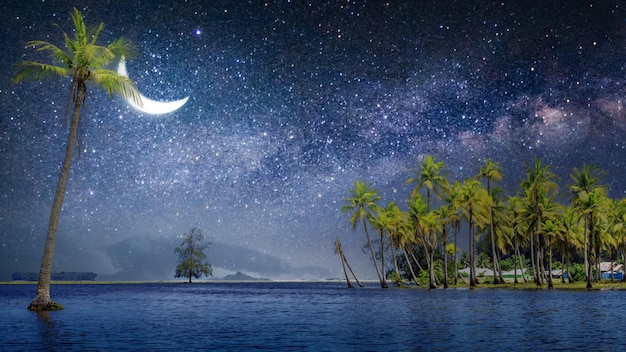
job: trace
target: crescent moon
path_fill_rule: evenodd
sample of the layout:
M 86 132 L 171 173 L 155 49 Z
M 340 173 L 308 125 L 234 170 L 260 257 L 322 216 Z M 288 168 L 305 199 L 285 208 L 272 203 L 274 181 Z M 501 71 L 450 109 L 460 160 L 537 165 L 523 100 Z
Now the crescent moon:
M 140 93 L 140 97 L 143 104 L 142 106 L 138 105 L 131 100 L 130 99 L 126 99 L 129 104 L 136 109 L 142 112 L 149 114 L 164 114 L 172 112 L 177 110 L 185 104 L 189 98 L 189 96 L 179 100 L 162 102 L 164 101 L 158 101 L 148 98 Z M 126 66 L 125 58 L 121 57 L 117 70 L 118 74 L 123 76 L 128 77 Z

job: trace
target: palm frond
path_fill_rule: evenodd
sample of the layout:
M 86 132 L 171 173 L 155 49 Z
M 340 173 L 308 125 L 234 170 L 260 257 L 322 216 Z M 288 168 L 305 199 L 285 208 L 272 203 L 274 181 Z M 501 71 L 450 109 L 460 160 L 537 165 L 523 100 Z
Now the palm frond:
M 16 65 L 16 73 L 12 80 L 14 83 L 18 83 L 22 81 L 31 79 L 36 80 L 54 77 L 63 77 L 72 75 L 70 70 L 66 68 L 58 66 L 41 63 L 33 61 L 22 61 Z
M 102 21 L 99 25 L 94 27 L 90 28 L 88 32 L 87 31 L 88 37 L 91 37 L 91 41 L 88 43 L 91 45 L 95 45 L 98 37 L 100 33 L 103 29 L 104 28 L 104 24 Z
M 106 47 L 117 57 L 124 57 L 128 59 L 134 57 L 135 47 L 130 41 L 125 38 L 121 37 L 111 43 Z
M 143 105 L 140 95 L 133 81 L 127 77 L 120 75 L 116 72 L 111 70 L 94 70 L 92 73 L 92 78 L 94 82 L 107 91 L 107 93 L 111 96 L 115 94 L 119 94 L 125 98 L 130 100 L 139 106 Z
M 85 45 L 76 53 L 75 62 L 75 66 L 81 68 L 95 70 L 101 69 L 107 66 L 116 56 L 109 50 L 106 47 L 94 45 Z
M 83 16 L 77 8 L 73 8 L 75 9 L 71 15 L 74 25 L 75 29 L 75 40 L 79 45 L 83 45 L 87 44 L 87 30 L 85 25 Z
M 33 40 L 26 43 L 27 47 L 33 47 L 39 52 L 47 52 L 48 56 L 55 61 L 64 64 L 67 68 L 71 67 L 71 58 L 61 49 L 55 45 L 48 42 L 37 40 Z

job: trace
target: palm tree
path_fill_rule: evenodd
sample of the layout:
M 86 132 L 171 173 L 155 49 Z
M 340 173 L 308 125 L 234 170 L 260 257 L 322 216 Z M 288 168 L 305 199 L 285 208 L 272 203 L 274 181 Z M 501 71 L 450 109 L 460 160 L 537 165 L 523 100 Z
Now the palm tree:
M 399 209 L 395 202 L 391 201 L 386 208 L 379 209 L 378 218 L 385 218 L 378 224 L 383 227 L 390 239 L 390 246 L 395 272 L 399 281 L 401 277 L 397 259 L 396 247 L 401 248 L 400 242 L 404 229 L 407 225 L 406 214 Z M 401 281 L 397 282 L 401 284 Z
M 514 283 L 518 285 L 517 273 L 518 263 L 524 282 L 526 282 L 526 277 L 524 273 L 525 268 L 522 262 L 521 253 L 519 247 L 520 247 L 521 239 L 519 235 L 521 229 L 523 225 L 523 221 L 520 215 L 522 211 L 522 203 L 519 196 L 513 196 L 508 198 L 507 207 L 510 228 L 512 233 L 513 257 L 515 258 L 514 263 Z
M 552 272 L 552 248 L 560 241 L 564 240 L 565 227 L 563 225 L 563 218 L 562 207 L 550 197 L 544 197 L 542 201 L 541 209 L 542 213 L 541 218 L 544 220 L 540 223 L 539 232 L 545 237 L 548 249 L 548 288 L 553 289 Z
M 531 248 L 536 247 L 535 252 L 531 251 L 533 261 L 537 260 L 536 267 L 533 263 L 536 284 L 541 286 L 545 275 L 539 268 L 541 265 L 540 261 L 543 256 L 543 244 L 546 242 L 539 232 L 539 227 L 542 220 L 540 207 L 541 201 L 544 197 L 552 197 L 558 192 L 558 186 L 556 182 L 556 176 L 551 170 L 551 166 L 543 166 L 540 160 L 536 158 L 533 167 L 527 166 L 526 175 L 526 179 L 522 181 L 520 185 L 524 192 L 524 201 L 527 206 L 525 211 L 527 220 L 530 226 L 528 230 L 531 241 Z M 536 242 L 536 246 L 532 245 Z
M 467 220 L 469 231 L 470 282 L 470 286 L 475 286 L 478 282 L 476 274 L 476 258 L 475 231 L 478 227 L 482 228 L 488 221 L 488 206 L 490 203 L 490 198 L 485 189 L 480 182 L 473 178 L 464 181 L 460 190 L 460 195 L 457 200 L 456 207 L 461 209 L 462 216 Z
M 442 226 L 437 211 L 429 211 L 429 212 L 421 216 L 419 220 L 420 233 L 422 237 L 422 241 L 428 258 L 427 262 L 429 266 L 429 288 L 436 288 L 436 283 L 437 279 L 435 275 L 435 269 L 434 254 L 437 247 L 437 233 L 442 232 Z
M 580 250 L 583 246 L 583 231 L 581 230 L 576 211 L 572 206 L 564 206 L 562 223 L 563 227 L 563 240 L 559 243 L 562 261 L 565 266 L 565 271 L 568 277 L 568 282 L 572 283 L 573 279 L 570 270 L 572 256 L 574 255 L 575 251 Z M 562 283 L 565 283 L 564 275 L 562 275 Z
M 397 230 L 399 230 L 398 237 L 399 241 L 398 245 L 402 250 L 405 260 L 407 266 L 411 274 L 411 279 L 416 283 L 414 284 L 419 285 L 415 272 L 411 263 L 410 257 L 414 259 L 416 266 L 421 270 L 420 265 L 412 251 L 411 246 L 416 240 L 415 237 L 415 231 L 413 223 L 409 219 L 409 212 L 402 212 L 399 216 L 401 223 Z
M 73 104 L 66 150 L 53 200 L 51 212 L 39 275 L 36 297 L 29 306 L 28 310 L 49 310 L 62 309 L 61 305 L 52 301 L 50 295 L 50 278 L 55 244 L 60 215 L 73 157 L 74 150 L 77 145 L 78 138 L 77 133 L 87 89 L 87 82 L 93 82 L 110 94 L 120 94 L 132 100 L 141 105 L 140 96 L 133 82 L 111 70 L 104 69 L 115 57 L 131 55 L 131 43 L 125 39 L 118 39 L 106 46 L 100 46 L 96 44 L 99 35 L 104 27 L 103 23 L 93 28 L 87 29 L 82 14 L 75 8 L 71 15 L 74 26 L 74 38 L 70 37 L 67 33 L 63 33 L 64 42 L 66 51 L 48 42 L 37 40 L 27 42 L 27 46 L 48 54 L 53 61 L 58 62 L 60 66 L 32 61 L 23 61 L 18 64 L 16 74 L 12 80 L 16 83 L 28 79 L 39 79 L 51 77 L 69 77 L 71 81 L 66 114 L 69 115 L 70 105 Z
M 356 180 L 354 188 L 350 190 L 351 198 L 344 198 L 344 201 L 349 203 L 341 208 L 343 212 L 355 210 L 350 219 L 350 222 L 355 230 L 359 220 L 360 220 L 363 225 L 374 266 L 382 288 L 388 288 L 384 276 L 382 276 L 378 267 L 376 257 L 367 227 L 366 220 L 372 216 L 372 212 L 377 208 L 376 202 L 380 200 L 380 197 L 377 190 L 373 188 L 364 181 L 360 181 Z
M 479 177 L 483 178 L 486 182 L 487 192 L 492 199 L 494 198 L 491 188 L 491 181 L 495 181 L 497 182 L 501 180 L 503 176 L 498 162 L 495 162 L 488 158 L 485 161 L 485 165 L 480 168 Z M 490 206 L 488 210 L 490 221 L 489 232 L 491 243 L 493 267 L 493 283 L 498 284 L 502 283 L 496 275 L 496 269 L 498 266 L 496 252 L 496 245 L 493 215 L 493 211 Z
M 450 208 L 451 208 L 450 219 L 454 232 L 454 238 L 453 242 L 454 248 L 454 285 L 457 285 L 459 276 L 458 271 L 458 244 L 457 246 L 458 233 L 460 229 L 461 219 L 459 212 L 458 201 L 461 194 L 461 184 L 459 181 L 455 181 L 448 189 L 446 197 L 446 201 Z
M 435 158 L 431 155 L 427 155 L 419 164 L 419 170 L 415 170 L 417 177 L 409 178 L 406 182 L 407 184 L 412 183 L 417 183 L 417 185 L 411 193 L 411 197 L 415 197 L 416 195 L 422 187 L 426 187 L 427 192 L 426 201 L 428 211 L 430 211 L 431 199 L 431 190 L 441 199 L 448 188 L 448 182 L 444 174 L 445 164 L 439 161 L 435 161 Z
M 429 241 L 427 239 L 423 225 L 424 225 L 424 218 L 428 213 L 427 208 L 428 208 L 427 204 L 420 193 L 416 193 L 415 197 L 411 197 L 407 203 L 408 209 L 409 222 L 412 224 L 413 233 L 411 239 L 415 242 L 421 242 L 426 252 L 427 263 L 429 272 L 429 278 L 430 288 L 434 288 L 434 282 L 433 275 L 431 275 L 431 269 L 433 269 L 431 261 Z
M 619 251 L 621 255 L 621 259 L 622 263 L 626 263 L 626 198 L 619 200 L 614 200 L 613 217 L 613 226 L 612 228 L 616 237 L 617 244 L 619 247 Z M 622 277 L 622 281 L 626 280 L 626 275 Z
M 490 228 L 493 228 L 493 255 L 496 259 L 492 261 L 494 265 L 494 283 L 496 272 L 499 283 L 504 283 L 500 261 L 500 255 L 506 253 L 508 247 L 512 245 L 512 234 L 511 225 L 512 219 L 509 218 L 509 211 L 503 199 L 505 195 L 503 191 L 498 187 L 494 187 L 492 191 L 490 211 L 491 218 L 490 219 L 491 223 Z
M 579 212 L 580 216 L 579 218 L 583 218 L 584 227 L 583 231 L 584 235 L 584 250 L 585 270 L 587 278 L 587 288 L 592 289 L 592 265 L 590 258 L 593 251 L 592 247 L 597 229 L 596 224 L 598 215 L 601 218 L 607 214 L 602 213 L 607 210 L 608 206 L 606 202 L 606 193 L 603 187 L 598 184 L 602 175 L 602 171 L 594 166 L 585 164 L 581 169 L 574 168 L 572 174 L 570 175 L 572 182 L 570 186 L 570 191 L 573 197 L 572 204 Z
M 442 247 L 444 256 L 443 265 L 443 270 L 444 274 L 443 277 L 444 283 L 443 281 L 444 288 L 448 288 L 448 237 L 447 226 L 454 223 L 458 218 L 457 214 L 453 208 L 450 204 L 445 204 L 435 211 L 440 226 Z M 452 249 L 456 251 L 456 248 Z
M 342 262 L 342 266 L 345 278 L 347 282 L 348 288 L 353 288 L 353 286 L 347 274 L 346 267 L 347 267 L 356 281 L 359 286 L 363 287 L 362 283 L 359 281 L 349 263 L 348 262 L 344 252 L 343 253 L 341 242 L 340 243 L 338 236 L 334 244 L 334 253 L 338 255 L 340 258 Z

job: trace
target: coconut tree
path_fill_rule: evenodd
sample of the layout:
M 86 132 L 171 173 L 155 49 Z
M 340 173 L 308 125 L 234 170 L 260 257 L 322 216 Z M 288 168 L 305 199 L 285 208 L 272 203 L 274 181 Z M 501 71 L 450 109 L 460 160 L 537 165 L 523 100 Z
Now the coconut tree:
M 431 191 L 435 193 L 440 200 L 443 196 L 448 188 L 448 182 L 444 174 L 445 168 L 445 164 L 440 161 L 436 161 L 432 155 L 427 155 L 419 164 L 419 169 L 415 170 L 416 177 L 409 178 L 406 182 L 407 184 L 414 183 L 418 183 L 411 194 L 411 197 L 415 197 L 422 187 L 426 187 L 426 198 L 427 210 L 430 211 L 431 203 Z
M 473 178 L 464 181 L 461 187 L 459 196 L 456 201 L 455 206 L 461 209 L 461 213 L 468 223 L 469 238 L 470 282 L 470 286 L 475 286 L 478 282 L 476 272 L 476 257 L 475 232 L 477 228 L 483 228 L 488 222 L 488 206 L 490 203 L 490 198 L 482 184 L 477 180 Z
M 397 257 L 396 248 L 402 249 L 401 244 L 401 239 L 404 229 L 407 225 L 406 213 L 402 212 L 392 200 L 387 207 L 380 209 L 378 217 L 383 217 L 385 218 L 380 225 L 383 225 L 386 232 L 390 239 L 389 245 L 391 250 L 392 258 L 395 272 L 399 281 L 401 280 L 401 276 L 398 264 Z
M 458 240 L 458 234 L 460 229 L 461 219 L 458 206 L 461 193 L 461 184 L 459 181 L 455 181 L 448 189 L 445 200 L 450 208 L 450 222 L 452 226 L 454 234 L 453 236 L 454 256 L 454 285 L 457 285 L 459 276 L 458 271 Z
M 429 241 L 427 239 L 423 225 L 423 219 L 428 213 L 428 206 L 420 193 L 418 193 L 407 201 L 409 222 L 412 224 L 413 233 L 411 237 L 414 243 L 421 243 L 425 249 L 431 288 L 433 288 L 434 280 L 430 273 L 432 268 L 431 261 Z
M 558 186 L 556 182 L 556 176 L 551 170 L 551 165 L 543 166 L 540 159 L 536 159 L 532 167 L 527 164 L 526 171 L 526 179 L 523 180 L 520 185 L 524 193 L 525 212 L 527 221 L 530 225 L 528 229 L 531 242 L 531 248 L 535 247 L 533 260 L 538 262 L 533 264 L 536 284 L 541 287 L 545 274 L 539 271 L 540 261 L 543 256 L 543 245 L 546 241 L 539 232 L 539 227 L 542 220 L 540 207 L 543 197 L 553 197 L 558 191 Z
M 70 82 L 66 114 L 66 120 L 69 115 L 69 132 L 64 156 L 53 201 L 39 275 L 36 296 L 27 309 L 34 310 L 49 310 L 62 309 L 61 305 L 52 301 L 50 294 L 50 279 L 55 245 L 60 216 L 74 152 L 77 147 L 78 136 L 77 134 L 81 116 L 81 110 L 85 101 L 88 81 L 94 83 L 111 95 L 120 94 L 141 105 L 140 97 L 133 82 L 111 70 L 105 68 L 116 57 L 131 55 L 131 43 L 125 39 L 120 38 L 105 46 L 97 45 L 97 39 L 104 27 L 103 23 L 93 28 L 87 28 L 81 13 L 75 8 L 71 15 L 74 26 L 73 37 L 63 32 L 64 49 L 45 41 L 37 40 L 29 41 L 26 46 L 48 55 L 56 64 L 50 64 L 33 61 L 22 61 L 17 66 L 17 71 L 13 79 L 15 83 L 29 79 L 36 80 L 53 77 L 69 78 Z
M 491 187 L 491 182 L 497 182 L 501 180 L 503 176 L 501 167 L 500 167 L 498 162 L 495 162 L 488 158 L 485 161 L 485 165 L 480 168 L 480 171 L 478 176 L 485 180 L 487 191 L 490 197 L 494 198 Z M 496 243 L 493 216 L 494 218 L 493 211 L 490 206 L 488 210 L 489 220 L 489 234 L 491 242 L 493 272 L 494 273 L 493 280 L 494 285 L 502 283 L 496 275 L 496 270 L 498 266 L 497 262 L 498 258 L 496 254 Z
M 578 218 L 577 211 L 571 206 L 563 206 L 563 217 L 562 221 L 563 229 L 563 240 L 559 242 L 559 250 L 562 257 L 562 261 L 565 266 L 565 274 L 567 272 L 568 282 L 573 283 L 573 278 L 570 270 L 571 260 L 575 252 L 583 248 L 583 233 Z M 565 283 L 564 275 L 562 275 L 561 283 Z
M 494 283 L 497 272 L 497 277 L 500 283 L 504 283 L 500 259 L 501 254 L 506 254 L 508 248 L 512 246 L 512 232 L 511 225 L 512 221 L 509 217 L 508 205 L 504 202 L 504 192 L 498 187 L 494 187 L 492 191 L 490 211 L 490 228 L 493 228 L 493 256 L 497 259 L 493 260 L 494 268 Z
M 458 219 L 458 215 L 450 204 L 444 204 L 438 209 L 434 211 L 439 222 L 441 236 L 441 240 L 444 258 L 443 263 L 443 282 L 444 288 L 448 288 L 448 243 L 448 225 L 453 224 Z M 457 248 L 453 248 L 454 252 Z
M 366 219 L 369 220 L 372 215 L 372 212 L 376 210 L 377 206 L 376 202 L 380 201 L 380 197 L 377 190 L 369 185 L 364 181 L 360 181 L 356 180 L 354 188 L 350 190 L 350 197 L 343 200 L 349 204 L 342 206 L 342 212 L 350 211 L 354 211 L 354 212 L 349 220 L 355 230 L 360 220 L 363 226 L 366 235 L 368 246 L 370 250 L 374 266 L 382 288 L 387 288 L 388 286 L 383 275 L 382 277 L 378 267 L 373 245 L 370 238 L 367 226 Z
M 613 224 L 612 228 L 615 234 L 617 243 L 619 247 L 619 251 L 621 258 L 622 263 L 626 263 L 626 198 L 618 200 L 614 200 L 613 215 Z M 623 275 L 622 281 L 626 280 L 626 275 Z
M 414 242 L 416 242 L 414 225 L 409 219 L 409 212 L 401 212 L 400 217 L 402 223 L 398 228 L 399 231 L 398 236 L 399 241 L 398 246 L 401 249 L 405 259 L 406 264 L 411 274 L 411 279 L 416 283 L 414 284 L 419 285 L 415 272 L 411 263 L 411 258 L 413 258 L 413 263 L 414 261 L 416 265 L 421 271 L 421 267 L 414 254 L 412 251 L 411 247 Z
M 601 226 L 607 221 L 608 213 L 610 210 L 610 200 L 606 195 L 605 188 L 597 186 L 590 191 L 580 191 L 578 194 L 574 204 L 580 215 L 579 219 L 582 218 L 584 225 L 584 251 L 587 280 L 587 289 L 592 289 L 593 274 L 592 267 L 592 261 L 599 261 L 600 246 L 599 242 Z M 592 254 L 596 255 L 592 258 Z
M 344 252 L 343 252 L 341 243 L 338 236 L 334 244 L 334 253 L 338 255 L 342 262 L 342 266 L 345 278 L 346 279 L 348 288 L 354 288 L 349 278 L 347 273 L 346 268 L 347 267 L 356 281 L 359 286 L 363 287 L 362 283 L 359 280 L 355 275 L 353 270 L 348 262 Z
M 542 200 L 541 210 L 542 208 L 542 214 L 541 218 L 543 219 L 539 226 L 539 231 L 545 238 L 548 251 L 548 288 L 553 289 L 552 270 L 552 248 L 557 245 L 558 242 L 564 240 L 565 227 L 563 225 L 563 218 L 562 207 L 551 198 L 547 197 Z
M 507 205 L 507 209 L 510 229 L 512 233 L 512 242 L 514 254 L 514 283 L 518 285 L 517 273 L 518 263 L 524 282 L 526 282 L 526 277 L 524 273 L 525 268 L 522 262 L 520 247 L 522 240 L 519 234 L 523 226 L 523 221 L 520 215 L 522 211 L 522 203 L 519 196 L 512 196 L 508 198 Z
M 421 236 L 427 256 L 427 261 L 429 268 L 429 288 L 436 288 L 437 279 L 435 275 L 435 269 L 434 254 L 437 248 L 437 234 L 441 232 L 443 227 L 437 211 L 429 211 L 429 212 L 421 216 L 418 221 L 420 230 L 419 232 Z

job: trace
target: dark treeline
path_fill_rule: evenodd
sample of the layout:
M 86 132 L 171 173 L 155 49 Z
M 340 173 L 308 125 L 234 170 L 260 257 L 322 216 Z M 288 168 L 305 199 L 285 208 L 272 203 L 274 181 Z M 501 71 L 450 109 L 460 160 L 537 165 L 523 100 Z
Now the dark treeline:
M 562 270 L 571 282 L 575 278 L 586 281 L 588 290 L 600 277 L 600 261 L 624 263 L 625 250 L 626 199 L 613 199 L 608 196 L 607 185 L 603 183 L 603 171 L 591 165 L 574 168 L 566 185 L 561 189 L 550 165 L 543 165 L 540 159 L 526 166 L 526 174 L 514 194 L 506 194 L 498 185 L 504 176 L 499 163 L 487 159 L 476 175 L 464 180 L 451 182 L 447 177 L 445 164 L 428 155 L 419 164 L 414 177 L 407 179 L 406 184 L 416 184 L 404 206 L 391 202 L 384 206 L 376 189 L 363 181 L 356 181 L 342 210 L 351 213 L 350 221 L 353 227 L 363 227 L 367 239 L 366 250 L 370 254 L 382 287 L 387 287 L 386 279 L 390 277 L 399 284 L 406 281 L 421 282 L 427 281 L 430 288 L 447 287 L 451 278 L 456 286 L 458 279 L 466 280 L 457 270 L 466 268 L 470 287 L 479 284 L 476 267 L 488 267 L 493 273 L 489 280 L 495 284 L 504 283 L 503 271 L 514 271 L 513 282 L 518 284 L 518 275 L 525 281 L 529 278 L 540 286 L 546 283 L 552 289 L 555 266 Z M 468 252 L 459 258 L 460 249 L 456 243 L 464 235 L 469 244 Z
M 51 275 L 51 280 L 60 281 L 94 281 L 97 274 L 92 272 L 53 272 Z M 16 272 L 12 274 L 12 280 L 17 281 L 37 281 L 39 274 L 35 272 Z

